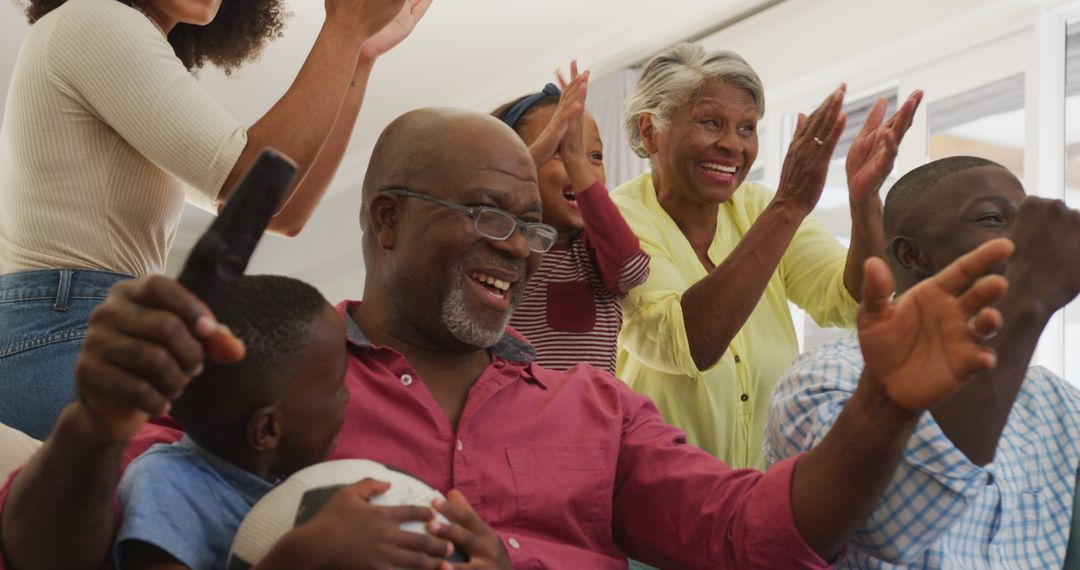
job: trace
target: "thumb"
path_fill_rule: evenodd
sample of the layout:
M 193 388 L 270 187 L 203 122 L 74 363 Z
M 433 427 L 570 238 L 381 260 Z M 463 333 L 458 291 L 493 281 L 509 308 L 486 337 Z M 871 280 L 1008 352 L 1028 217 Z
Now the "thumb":
M 347 489 L 365 501 L 369 501 L 370 499 L 386 492 L 391 487 L 390 483 L 369 478 L 366 478 L 347 487 Z
M 865 262 L 863 270 L 862 297 L 861 309 L 866 316 L 876 318 L 886 311 L 889 306 L 889 299 L 893 292 L 893 277 L 887 265 L 881 258 L 871 257 Z
M 220 364 L 230 364 L 238 362 L 243 359 L 246 350 L 243 341 L 236 337 L 226 325 L 217 322 L 206 335 L 200 335 L 210 359 Z

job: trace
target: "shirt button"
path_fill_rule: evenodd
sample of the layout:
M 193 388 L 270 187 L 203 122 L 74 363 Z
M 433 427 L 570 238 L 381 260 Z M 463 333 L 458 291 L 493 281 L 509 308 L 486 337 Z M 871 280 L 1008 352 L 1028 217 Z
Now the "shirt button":
M 740 396 L 740 400 L 744 402 L 748 401 L 749 399 L 749 398 L 748 394 L 743 394 Z
M 405 386 L 410 386 L 413 382 L 413 378 L 412 376 L 408 374 L 403 374 L 400 378 L 401 383 Z
M 740 356 L 736 355 L 734 357 L 734 361 L 737 365 L 738 364 L 742 361 L 741 360 Z
M 520 548 L 520 544 L 518 540 L 514 538 L 509 538 L 507 542 L 514 549 L 518 549 Z
M 459 438 L 456 442 L 456 448 L 458 451 L 462 451 L 463 449 L 463 444 L 461 440 Z

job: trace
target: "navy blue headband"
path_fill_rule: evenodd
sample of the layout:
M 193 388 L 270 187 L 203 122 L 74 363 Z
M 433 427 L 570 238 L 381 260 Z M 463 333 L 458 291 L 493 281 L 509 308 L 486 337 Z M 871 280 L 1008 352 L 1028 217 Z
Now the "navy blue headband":
M 516 128 L 517 124 L 525 113 L 542 100 L 549 97 L 562 95 L 560 89 L 552 83 L 548 83 L 540 92 L 529 96 L 523 99 L 508 109 L 500 119 L 512 128 Z

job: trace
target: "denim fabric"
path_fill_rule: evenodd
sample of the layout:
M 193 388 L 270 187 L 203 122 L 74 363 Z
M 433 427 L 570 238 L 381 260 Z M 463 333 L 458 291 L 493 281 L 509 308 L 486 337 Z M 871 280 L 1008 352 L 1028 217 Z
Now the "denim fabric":
M 74 395 L 73 369 L 84 336 L 90 312 L 103 301 L 112 284 L 131 277 L 121 274 L 89 270 L 51 269 L 12 273 L 0 276 L 0 422 L 22 431 L 37 439 L 45 439 L 61 411 Z

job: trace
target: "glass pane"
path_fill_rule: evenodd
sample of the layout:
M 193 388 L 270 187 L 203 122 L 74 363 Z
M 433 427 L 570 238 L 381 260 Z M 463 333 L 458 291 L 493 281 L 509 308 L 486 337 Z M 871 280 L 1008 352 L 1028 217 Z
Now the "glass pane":
M 1019 179 L 1023 180 L 1024 148 L 1025 137 L 1024 78 L 1021 74 L 932 103 L 929 107 L 929 161 L 952 156 L 977 156 L 998 162 L 1014 173 Z
M 1080 210 L 1080 23 L 1069 26 L 1066 44 L 1065 143 L 1065 200 L 1069 207 Z M 1064 337 L 1064 377 L 1075 384 L 1080 384 L 1080 350 L 1075 349 L 1080 346 L 1080 301 L 1075 301 L 1065 308 L 1064 317 L 1065 324 Z
M 828 230 L 846 246 L 850 243 L 851 222 L 845 164 L 847 154 L 853 140 L 865 123 L 866 117 L 874 102 L 884 97 L 887 101 L 886 118 L 897 109 L 897 95 L 894 89 L 847 102 L 843 110 L 847 117 L 846 125 L 835 150 L 822 196 L 812 215 L 822 221 Z M 829 328 L 820 328 L 812 318 L 803 318 L 803 334 L 804 350 L 808 350 L 835 339 L 844 334 L 845 329 Z M 887 189 L 895 180 L 891 176 L 883 186 Z

